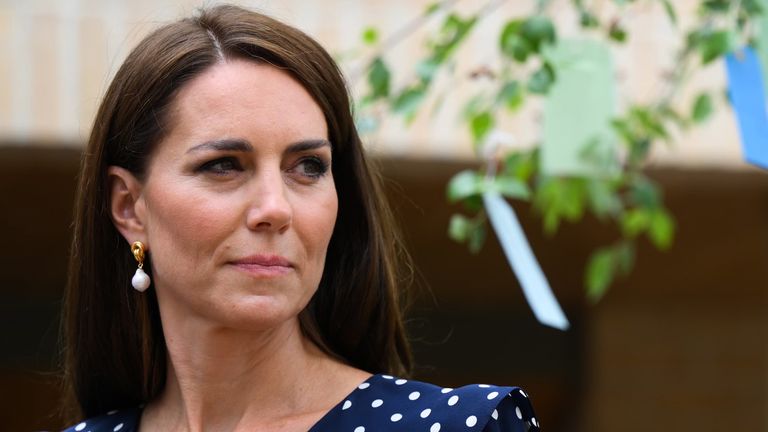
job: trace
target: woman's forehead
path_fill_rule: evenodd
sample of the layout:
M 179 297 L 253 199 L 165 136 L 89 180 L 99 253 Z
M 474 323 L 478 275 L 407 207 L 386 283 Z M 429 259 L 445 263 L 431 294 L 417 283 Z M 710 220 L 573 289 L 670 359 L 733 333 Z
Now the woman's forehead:
M 317 138 L 327 138 L 327 129 L 323 112 L 306 89 L 288 73 L 268 64 L 239 59 L 218 63 L 184 85 L 177 94 L 172 104 L 169 114 L 170 133 L 204 135 L 208 139 L 233 132 L 258 134 L 266 132 L 292 139 Z

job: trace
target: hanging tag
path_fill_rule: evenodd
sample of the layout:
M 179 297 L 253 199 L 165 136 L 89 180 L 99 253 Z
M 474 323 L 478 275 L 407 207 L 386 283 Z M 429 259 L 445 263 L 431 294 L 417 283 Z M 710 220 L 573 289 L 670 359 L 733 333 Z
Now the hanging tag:
M 562 330 L 569 329 L 569 322 L 557 301 L 532 251 L 521 226 L 511 206 L 498 192 L 484 192 L 483 201 L 492 226 L 510 265 L 518 278 L 524 294 L 537 319 L 543 324 Z
M 768 114 L 766 110 L 765 90 L 760 65 L 757 57 L 751 48 L 746 47 L 741 50 L 727 55 L 726 60 L 729 96 L 737 117 L 745 161 L 768 169 Z
M 609 47 L 600 41 L 585 39 L 564 39 L 547 52 L 547 56 L 555 67 L 556 77 L 544 103 L 543 143 L 541 149 L 541 170 L 548 175 L 573 175 L 597 177 L 611 176 L 618 172 L 616 138 L 611 126 L 611 120 L 615 113 L 615 85 L 614 70 Z

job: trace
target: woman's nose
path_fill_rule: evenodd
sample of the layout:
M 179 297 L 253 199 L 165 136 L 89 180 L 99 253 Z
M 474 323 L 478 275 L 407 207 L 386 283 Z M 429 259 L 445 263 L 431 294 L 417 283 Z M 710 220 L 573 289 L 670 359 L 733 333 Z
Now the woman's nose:
M 288 228 L 292 219 L 292 208 L 287 196 L 286 186 L 282 178 L 281 172 L 273 174 L 264 174 L 254 178 L 255 185 L 252 189 L 251 196 L 251 203 L 246 216 L 246 224 L 249 229 L 257 231 L 270 231 L 281 232 Z

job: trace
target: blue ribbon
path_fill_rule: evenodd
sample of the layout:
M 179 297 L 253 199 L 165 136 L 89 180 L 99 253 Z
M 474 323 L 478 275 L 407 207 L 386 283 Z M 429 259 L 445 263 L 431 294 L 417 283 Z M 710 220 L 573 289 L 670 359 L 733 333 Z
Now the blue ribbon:
M 543 272 L 533 253 L 522 228 L 512 208 L 506 200 L 497 192 L 490 191 L 483 193 L 483 201 L 491 223 L 509 263 L 518 278 L 525 296 L 536 317 L 542 324 L 562 330 L 568 329 L 570 324 L 555 297 Z
M 768 169 L 768 115 L 766 111 L 765 89 L 759 60 L 751 48 L 746 47 L 735 53 L 731 53 L 726 56 L 729 96 L 737 117 L 745 161 Z

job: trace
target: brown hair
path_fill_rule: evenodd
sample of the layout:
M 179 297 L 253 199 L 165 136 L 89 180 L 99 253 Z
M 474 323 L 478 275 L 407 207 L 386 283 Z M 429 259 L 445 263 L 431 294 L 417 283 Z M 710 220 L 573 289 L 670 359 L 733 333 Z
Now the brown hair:
M 106 169 L 111 165 L 122 166 L 142 178 L 153 148 L 162 140 L 169 106 L 183 84 L 225 58 L 245 58 L 274 65 L 292 75 L 310 93 L 324 113 L 332 146 L 332 168 L 339 200 L 339 210 L 319 288 L 299 318 L 304 333 L 324 351 L 356 367 L 375 373 L 409 374 L 412 360 L 403 324 L 399 270 L 406 259 L 378 178 L 366 158 L 352 118 L 348 93 L 337 65 L 321 46 L 300 31 L 268 17 L 234 6 L 221 6 L 202 10 L 197 16 L 169 24 L 151 33 L 131 52 L 115 76 L 99 108 L 82 161 L 63 321 L 65 383 L 80 412 L 73 415 L 93 416 L 117 407 L 134 406 L 152 399 L 164 388 L 166 369 L 166 351 L 156 297 L 152 290 L 141 295 L 130 287 L 130 278 L 136 267 L 127 241 L 118 233 L 110 218 Z

